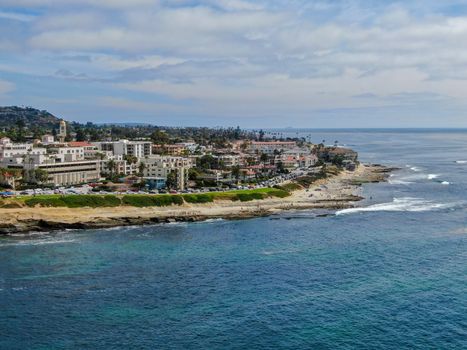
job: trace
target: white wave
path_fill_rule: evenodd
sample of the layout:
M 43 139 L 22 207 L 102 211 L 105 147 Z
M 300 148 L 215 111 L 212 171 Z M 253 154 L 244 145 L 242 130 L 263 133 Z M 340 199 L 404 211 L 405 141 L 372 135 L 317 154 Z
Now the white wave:
M 450 182 L 446 181 L 441 182 L 442 185 L 450 185 Z
M 388 182 L 389 184 L 398 185 L 406 185 L 413 184 L 413 182 L 401 180 L 399 179 L 389 179 Z
M 203 223 L 212 223 L 221 222 L 225 221 L 225 219 L 219 218 L 215 218 L 213 219 L 207 219 L 201 222 L 201 223 L 205 222 Z
M 284 250 L 270 251 L 266 251 L 260 252 L 264 255 L 275 255 L 288 254 L 292 254 L 299 253 L 302 251 L 299 249 L 286 249 Z
M 418 198 L 405 197 L 403 198 L 396 198 L 391 202 L 372 205 L 367 207 L 346 209 L 336 212 L 336 215 L 349 214 L 361 212 L 377 212 L 381 211 L 392 212 L 423 212 L 435 210 L 439 210 L 451 207 L 457 204 L 437 203 L 431 201 Z
M 467 164 L 467 160 L 460 160 L 455 162 L 458 164 Z
M 438 178 L 440 176 L 437 174 L 428 174 L 427 177 L 430 181 L 431 180 Z
M 415 172 L 419 172 L 423 170 L 422 169 L 418 167 L 414 166 L 415 167 L 410 167 L 410 171 L 411 170 Z
M 11 246 L 34 246 L 50 244 L 56 244 L 75 243 L 76 241 L 77 240 L 56 239 L 47 239 L 45 240 L 23 240 L 14 242 L 10 242 L 2 244 L 0 244 L 0 247 Z

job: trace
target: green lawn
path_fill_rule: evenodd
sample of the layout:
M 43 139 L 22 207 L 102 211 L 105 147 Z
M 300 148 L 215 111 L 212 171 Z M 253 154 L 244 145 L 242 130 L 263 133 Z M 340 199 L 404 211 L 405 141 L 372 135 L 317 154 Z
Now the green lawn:
M 291 194 L 284 189 L 274 188 L 263 188 L 261 189 L 244 190 L 221 192 L 212 192 L 188 194 L 176 195 L 167 194 L 161 195 L 138 195 L 140 194 L 129 195 L 37 195 L 33 197 L 23 197 L 10 199 L 0 204 L 3 207 L 11 206 L 12 203 L 23 204 L 29 207 L 41 206 L 44 207 L 66 207 L 70 208 L 93 207 L 116 207 L 120 206 L 149 207 L 155 206 L 160 207 L 174 205 L 181 205 L 184 203 L 209 203 L 218 200 L 225 200 L 245 202 L 255 200 L 261 200 L 272 197 L 281 198 L 285 198 Z

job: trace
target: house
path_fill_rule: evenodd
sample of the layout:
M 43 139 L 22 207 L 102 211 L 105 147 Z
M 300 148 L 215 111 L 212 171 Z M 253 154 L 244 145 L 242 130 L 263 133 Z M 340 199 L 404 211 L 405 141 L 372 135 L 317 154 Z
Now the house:
M 296 142 L 292 141 L 253 141 L 248 144 L 247 151 L 250 153 L 264 153 L 270 155 L 274 154 L 276 152 L 281 152 L 293 149 L 297 146 Z

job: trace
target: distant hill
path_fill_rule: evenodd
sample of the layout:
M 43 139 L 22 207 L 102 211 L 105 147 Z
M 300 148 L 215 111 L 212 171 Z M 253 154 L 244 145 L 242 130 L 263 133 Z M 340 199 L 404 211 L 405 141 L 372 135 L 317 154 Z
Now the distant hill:
M 6 107 L 0 107 L 0 128 L 7 128 L 12 127 L 18 125 L 18 122 L 22 122 L 26 128 L 41 128 L 50 129 L 57 128 L 59 123 L 60 119 L 48 112 L 44 110 L 40 110 L 29 107 L 24 108 L 15 106 L 10 106 Z

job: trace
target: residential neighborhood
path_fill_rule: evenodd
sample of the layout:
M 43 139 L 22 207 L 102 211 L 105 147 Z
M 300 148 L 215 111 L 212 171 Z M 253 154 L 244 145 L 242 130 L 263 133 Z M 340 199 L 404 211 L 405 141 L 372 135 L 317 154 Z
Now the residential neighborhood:
M 199 144 L 188 138 L 178 142 L 173 142 L 160 131 L 158 135 L 162 142 L 153 138 L 86 140 L 79 139 L 67 130 L 67 122 L 61 120 L 52 133 L 44 134 L 37 138 L 20 143 L 3 136 L 0 140 L 0 186 L 9 190 L 29 194 L 44 191 L 51 193 L 59 193 L 63 191 L 82 193 L 96 192 L 155 193 L 182 193 L 230 189 L 241 189 L 271 186 L 294 177 L 303 175 L 328 163 L 334 163 L 352 170 L 357 160 L 357 153 L 343 148 L 312 144 L 301 139 L 278 140 L 273 138 L 267 139 L 262 132 L 256 139 L 250 138 L 220 142 L 206 142 Z

